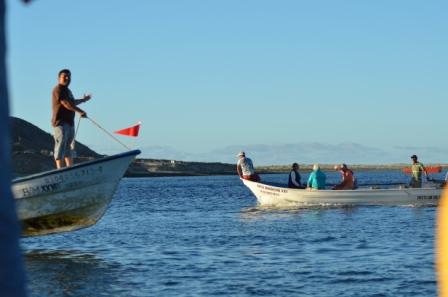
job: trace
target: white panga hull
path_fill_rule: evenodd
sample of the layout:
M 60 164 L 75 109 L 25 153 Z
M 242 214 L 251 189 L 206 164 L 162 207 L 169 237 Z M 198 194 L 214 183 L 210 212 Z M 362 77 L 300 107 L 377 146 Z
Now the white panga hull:
M 293 189 L 254 182 L 242 179 L 243 183 L 250 189 L 257 199 L 260 205 L 270 205 L 275 206 L 292 204 L 301 207 L 313 206 L 352 205 L 413 205 L 417 206 L 428 205 L 437 205 L 441 195 L 442 188 L 406 188 L 384 189 L 368 189 L 346 190 L 321 190 Z
M 12 191 L 15 198 L 17 213 L 22 225 L 22 236 L 32 236 L 71 231 L 90 226 L 96 223 L 103 215 L 112 199 L 113 195 L 120 180 L 135 156 L 139 154 L 140 150 L 135 150 L 119 154 L 57 170 L 53 170 L 12 180 Z

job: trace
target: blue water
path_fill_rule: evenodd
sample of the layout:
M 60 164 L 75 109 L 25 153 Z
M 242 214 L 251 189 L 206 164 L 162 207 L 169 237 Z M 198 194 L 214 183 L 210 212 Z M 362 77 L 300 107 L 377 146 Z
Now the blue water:
M 43 237 L 26 238 L 21 241 L 25 256 L 30 296 L 297 296 L 437 296 L 434 268 L 434 236 L 436 207 L 367 207 L 320 209 L 265 209 L 257 207 L 256 200 L 235 176 L 218 176 L 213 177 L 183 177 L 123 179 L 109 209 L 99 223 L 92 227 L 74 232 Z M 357 173 L 358 180 L 385 182 L 406 180 L 401 173 L 393 171 Z M 264 175 L 261 179 L 273 181 L 286 181 L 286 175 Z M 329 174 L 329 182 L 336 182 L 339 177 L 335 174 Z

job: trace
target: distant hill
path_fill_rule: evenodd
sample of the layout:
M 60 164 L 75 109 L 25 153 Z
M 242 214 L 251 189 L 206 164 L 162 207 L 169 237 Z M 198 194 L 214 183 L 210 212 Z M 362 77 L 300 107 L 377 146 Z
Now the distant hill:
M 12 163 L 13 169 L 16 175 L 23 175 L 35 173 L 53 169 L 55 168 L 53 156 L 54 139 L 52 135 L 44 131 L 38 127 L 22 119 L 14 117 L 10 117 L 12 132 L 11 136 L 12 154 Z M 102 156 L 81 143 L 76 142 L 76 151 L 78 156 L 78 160 L 88 160 L 98 158 Z
M 53 136 L 34 125 L 22 119 L 14 117 L 11 117 L 12 139 L 13 153 L 21 152 L 38 153 L 45 155 L 49 155 L 53 151 L 54 145 L 54 141 Z M 81 143 L 76 141 L 76 151 L 78 156 L 83 157 L 97 158 L 102 156 Z

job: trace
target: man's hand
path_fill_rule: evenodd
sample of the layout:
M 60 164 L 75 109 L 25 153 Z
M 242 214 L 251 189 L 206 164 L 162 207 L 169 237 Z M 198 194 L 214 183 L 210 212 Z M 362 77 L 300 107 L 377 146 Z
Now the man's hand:
M 85 102 L 89 101 L 92 97 L 92 94 L 84 94 L 83 97 L 83 101 Z
M 87 118 L 87 113 L 84 111 L 83 110 L 80 114 L 81 117 L 83 118 Z

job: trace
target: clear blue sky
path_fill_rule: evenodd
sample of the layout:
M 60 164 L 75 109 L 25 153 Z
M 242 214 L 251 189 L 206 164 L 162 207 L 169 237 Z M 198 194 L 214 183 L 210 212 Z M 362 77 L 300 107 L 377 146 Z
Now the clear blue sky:
M 94 93 L 93 100 L 82 106 L 92 118 L 111 131 L 127 127 L 140 120 L 144 123 L 138 140 L 119 138 L 131 145 L 143 148 L 145 157 L 194 158 L 221 161 L 235 160 L 234 155 L 240 148 L 255 151 L 266 144 L 272 152 L 286 145 L 318 143 L 323 146 L 353 143 L 388 153 L 401 148 L 400 154 L 394 156 L 347 160 L 353 162 L 409 162 L 409 153 L 423 154 L 425 160 L 447 162 L 443 158 L 448 152 L 448 139 L 445 131 L 448 106 L 448 1 L 361 1 L 264 1 L 260 0 L 194 1 L 187 0 L 167 1 L 78 1 L 38 0 L 26 6 L 16 0 L 9 0 L 8 18 L 10 86 L 13 116 L 22 117 L 50 133 L 50 97 L 59 70 L 66 67 L 72 70 L 72 90 L 76 98 L 86 92 Z M 82 122 L 78 140 L 101 152 L 121 152 L 120 147 L 88 122 Z M 217 151 L 227 147 L 231 159 L 224 159 Z M 335 161 L 343 156 L 334 151 Z

